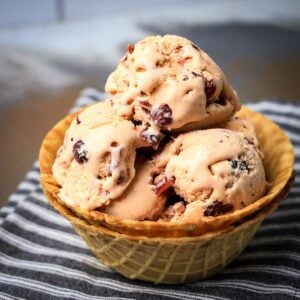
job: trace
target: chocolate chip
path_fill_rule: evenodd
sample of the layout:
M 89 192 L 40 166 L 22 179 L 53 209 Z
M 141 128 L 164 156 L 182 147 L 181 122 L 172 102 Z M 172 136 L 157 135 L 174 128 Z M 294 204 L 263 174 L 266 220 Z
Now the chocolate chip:
M 77 162 L 81 164 L 88 161 L 87 155 L 87 151 L 85 150 L 84 149 L 84 142 L 80 140 L 73 145 L 73 152 L 72 150 L 75 159 L 76 159 Z
M 76 122 L 78 126 L 81 122 L 81 121 L 78 116 L 77 114 L 76 118 Z
M 156 124 L 160 127 L 162 127 L 171 123 L 172 123 L 172 111 L 168 105 L 166 104 L 162 104 L 164 105 L 160 105 L 159 107 L 152 110 L 150 116 L 151 118 L 154 122 Z
M 193 48 L 199 51 L 199 47 L 196 45 L 192 43 L 193 44 L 191 44 Z
M 202 77 L 202 75 L 193 71 L 192 72 L 193 76 L 196 77 Z
M 216 90 L 216 85 L 214 79 L 207 80 L 205 77 L 204 81 L 205 87 L 205 92 L 207 100 L 209 100 L 214 94 Z
M 186 75 L 184 75 L 182 80 L 184 81 L 188 80 L 188 76 Z
M 246 161 L 242 160 L 232 160 L 231 163 L 231 168 L 233 169 L 237 169 L 237 168 L 241 171 L 249 170 Z
M 183 201 L 183 198 L 182 198 L 178 195 L 174 193 L 175 194 L 170 195 L 167 199 L 167 206 L 172 205 L 181 201 Z
M 239 170 L 244 171 L 244 170 L 248 170 L 248 167 L 245 161 L 240 161 L 239 164 Z
M 142 122 L 141 120 L 132 120 L 132 124 L 133 123 L 135 127 L 138 126 L 139 126 L 143 123 Z
M 209 216 L 214 216 L 214 217 L 218 216 L 223 215 L 233 210 L 233 205 L 229 203 L 225 203 L 225 204 L 221 201 L 215 200 L 213 203 L 208 206 L 207 207 L 204 212 L 204 216 L 208 217 Z

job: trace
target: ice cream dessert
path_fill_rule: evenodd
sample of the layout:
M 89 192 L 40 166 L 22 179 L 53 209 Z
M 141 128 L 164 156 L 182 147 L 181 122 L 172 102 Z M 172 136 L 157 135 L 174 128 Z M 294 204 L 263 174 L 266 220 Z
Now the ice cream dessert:
M 253 144 L 249 142 L 247 138 L 244 134 L 226 129 L 220 128 L 199 130 L 180 135 L 155 158 L 155 164 L 159 168 L 166 178 L 166 182 L 172 180 L 172 185 L 175 191 L 178 196 L 174 204 L 170 205 L 165 211 L 162 218 L 166 220 L 177 221 L 187 221 L 194 222 L 199 218 L 222 215 L 245 207 L 261 197 L 265 191 L 265 174 L 262 162 Z M 253 139 L 257 139 L 254 134 Z
M 142 124 L 141 137 L 150 144 L 156 147 L 164 131 L 186 131 L 191 129 L 212 127 L 221 122 L 228 120 L 240 107 L 240 103 L 236 93 L 229 84 L 221 69 L 204 51 L 187 39 L 173 35 L 152 36 L 138 42 L 134 45 L 129 45 L 126 55 L 121 59 L 117 68 L 108 78 L 105 89 L 109 93 L 113 95 L 112 100 L 113 106 L 117 114 L 122 117 Z
M 39 155 L 42 187 L 49 202 L 59 213 L 71 222 L 75 230 L 86 242 L 89 247 L 102 262 L 130 279 L 137 279 L 158 283 L 175 284 L 200 280 L 218 272 L 241 253 L 265 217 L 275 209 L 292 184 L 294 159 L 293 146 L 280 128 L 261 114 L 244 107 L 239 111 L 239 100 L 220 69 L 200 48 L 184 38 L 174 36 L 148 37 L 134 46 L 128 46 L 128 51 L 107 81 L 106 90 L 111 93 L 110 100 L 90 106 L 79 113 L 67 116 L 53 127 L 44 138 Z M 266 178 L 270 183 L 266 186 Z
M 119 199 L 112 200 L 110 205 L 103 207 L 102 211 L 108 214 L 117 216 L 123 219 L 138 220 L 157 220 L 161 215 L 165 207 L 166 199 L 167 197 L 165 193 L 161 193 L 153 184 L 152 180 L 153 172 L 155 166 L 140 155 L 138 153 L 136 161 L 136 174 L 134 179 Z
M 59 195 L 60 200 L 75 210 L 96 211 L 131 220 L 145 220 L 190 221 L 194 218 L 200 218 L 225 214 L 244 207 L 256 200 L 265 192 L 265 177 L 258 142 L 253 125 L 247 120 L 232 116 L 240 107 L 238 98 L 221 70 L 205 52 L 188 40 L 181 37 L 168 35 L 147 38 L 130 47 L 114 72 L 107 79 L 106 90 L 113 95 L 109 100 L 91 106 L 76 116 L 65 135 L 64 142 L 58 152 L 53 168 L 53 174 L 61 188 Z M 140 153 L 136 159 L 136 149 L 151 146 L 156 150 L 151 158 L 146 158 Z M 160 144 L 162 137 L 167 134 L 172 141 L 165 146 Z M 204 128 L 213 126 L 223 128 L 190 130 L 194 128 Z
M 121 196 L 132 180 L 135 175 L 134 163 L 136 154 L 135 150 L 143 144 L 133 124 L 129 121 L 121 119 L 114 115 L 109 101 L 105 101 L 91 106 L 86 109 L 74 119 L 65 135 L 64 142 L 60 148 L 53 166 L 53 174 L 57 181 L 62 187 L 59 194 L 59 198 L 67 205 L 71 207 L 77 207 L 88 210 L 92 210 L 110 203 L 111 199 L 115 199 Z

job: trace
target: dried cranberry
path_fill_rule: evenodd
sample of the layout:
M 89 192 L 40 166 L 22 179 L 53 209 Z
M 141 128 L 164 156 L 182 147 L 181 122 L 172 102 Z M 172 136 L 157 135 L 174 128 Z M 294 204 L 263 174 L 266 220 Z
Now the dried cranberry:
M 133 53 L 134 49 L 134 45 L 132 44 L 128 44 L 127 49 L 128 53 L 131 53 L 129 54 Z
M 216 85 L 214 79 L 207 80 L 205 77 L 204 81 L 205 87 L 205 92 L 207 100 L 208 100 L 212 97 L 216 90 Z
M 78 116 L 77 114 L 76 118 L 76 122 L 78 125 L 82 122 L 81 121 Z
M 83 163 L 88 161 L 87 156 L 87 152 L 88 151 L 84 150 L 84 142 L 80 140 L 73 145 L 73 153 L 74 157 L 78 163 L 82 164 Z
M 207 207 L 204 212 L 204 216 L 208 217 L 209 216 L 214 216 L 214 217 L 218 216 L 223 215 L 233 210 L 233 205 L 229 203 L 225 203 L 225 205 L 223 202 L 216 200 L 213 203 L 208 206 Z
M 160 135 L 157 135 L 153 133 L 147 128 L 146 128 L 140 132 L 140 136 L 142 140 L 143 140 L 149 144 L 156 147 L 159 144 L 161 137 Z
M 145 111 L 149 112 L 151 108 L 151 104 L 147 101 L 145 100 L 140 100 L 139 102 L 141 106 Z
M 186 58 L 182 58 L 177 61 L 179 63 L 177 64 L 184 65 L 188 59 L 190 59 L 190 57 L 184 57 Z
M 159 195 L 160 195 L 165 192 L 170 188 L 173 186 L 174 182 L 174 178 L 169 179 L 165 176 L 155 184 L 154 189 L 156 194 Z
M 171 123 L 172 123 L 172 111 L 168 105 L 166 104 L 162 104 L 164 105 L 160 105 L 159 107 L 152 110 L 150 115 L 155 124 L 156 124 L 160 127 L 162 127 Z

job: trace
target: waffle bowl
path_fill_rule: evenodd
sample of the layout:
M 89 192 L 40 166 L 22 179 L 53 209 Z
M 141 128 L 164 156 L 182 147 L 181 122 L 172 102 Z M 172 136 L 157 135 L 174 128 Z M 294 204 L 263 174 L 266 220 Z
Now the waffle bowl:
M 77 113 L 68 116 L 57 124 L 46 136 L 41 147 L 39 159 L 40 163 L 42 186 L 50 204 L 72 223 L 75 230 L 86 242 L 90 248 L 103 263 L 111 267 L 128 278 L 145 280 L 157 283 L 164 283 L 173 284 L 199 280 L 207 277 L 221 270 L 243 250 L 265 217 L 274 210 L 287 193 L 293 181 L 293 174 L 294 155 L 293 148 L 288 138 L 278 126 L 262 115 L 244 107 L 237 115 L 251 119 L 255 125 L 265 158 L 264 163 L 267 179 L 270 185 L 266 195 L 255 202 L 240 210 L 221 216 L 204 218 L 195 223 L 180 223 L 125 220 L 96 211 L 91 212 L 67 207 L 60 201 L 58 195 L 59 187 L 52 175 L 52 165 L 55 159 L 58 148 L 62 144 L 65 131 Z

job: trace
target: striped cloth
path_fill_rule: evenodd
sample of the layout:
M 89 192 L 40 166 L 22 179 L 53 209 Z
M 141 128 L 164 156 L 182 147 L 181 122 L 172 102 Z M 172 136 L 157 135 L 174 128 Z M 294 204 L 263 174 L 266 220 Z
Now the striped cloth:
M 220 273 L 206 280 L 191 284 L 168 286 L 157 286 L 147 283 L 128 280 L 101 264 L 93 255 L 81 239 L 76 235 L 68 221 L 55 212 L 47 203 L 40 185 L 38 164 L 34 163 L 32 169 L 27 173 L 26 177 L 4 207 L 0 211 L 0 299 L 240 299 L 300 299 L 300 154 L 300 105 L 265 101 L 257 104 L 251 104 L 250 107 L 267 115 L 283 128 L 294 143 L 296 155 L 296 181 L 288 197 L 281 204 L 278 210 L 266 219 L 245 251 L 228 267 Z M 98 100 L 104 96 L 94 89 L 86 89 L 82 93 L 73 110 Z

